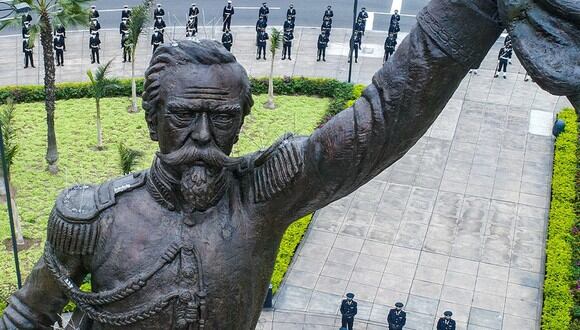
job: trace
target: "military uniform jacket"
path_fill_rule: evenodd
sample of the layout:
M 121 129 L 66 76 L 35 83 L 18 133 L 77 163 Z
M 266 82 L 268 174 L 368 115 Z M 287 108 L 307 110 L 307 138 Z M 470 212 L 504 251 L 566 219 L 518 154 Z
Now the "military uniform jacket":
M 456 328 L 456 324 L 455 320 L 451 319 L 447 320 L 444 318 L 440 318 L 438 321 L 437 326 L 437 330 L 455 330 Z
M 324 35 L 319 35 L 317 43 L 318 49 L 323 49 L 327 47 L 328 43 L 328 38 Z
M 233 6 L 228 6 L 226 5 L 223 10 L 223 15 L 222 15 L 224 20 L 233 16 L 235 11 Z
M 29 38 L 30 36 L 29 32 L 29 28 L 28 28 L 25 26 L 23 26 L 22 29 L 22 38 Z
M 99 10 L 94 9 L 96 10 L 91 10 L 90 12 L 90 16 L 91 20 L 93 18 L 99 18 L 100 16 L 99 12 L 97 11 Z
M 156 19 L 158 17 L 163 17 L 165 14 L 165 12 L 163 8 L 157 8 L 154 10 L 154 14 L 153 18 Z
M 92 22 L 90 26 L 90 32 L 95 31 L 99 31 L 101 27 L 100 23 L 97 20 L 96 22 Z
M 231 179 L 223 196 L 212 209 L 190 214 L 181 211 L 175 201 L 174 189 L 157 175 L 155 163 L 148 172 L 128 176 L 97 186 L 79 186 L 65 191 L 58 199 L 48 221 L 46 250 L 21 289 L 14 293 L 0 321 L 0 329 L 49 329 L 70 297 L 82 308 L 72 318 L 86 312 L 84 330 L 130 330 L 187 329 L 188 323 L 204 321 L 206 330 L 250 330 L 256 327 L 267 291 L 278 249 L 284 232 L 292 222 L 353 192 L 398 160 L 420 139 L 444 108 L 471 67 L 481 62 L 504 28 L 494 18 L 499 16 L 495 2 L 481 0 L 467 1 L 433 0 L 417 16 L 417 25 L 399 46 L 392 59 L 377 72 L 361 97 L 307 137 L 286 136 L 270 148 L 245 157 L 237 169 L 229 169 Z M 93 294 L 81 293 L 77 289 L 85 275 L 91 273 Z
M 505 61 L 509 60 L 512 56 L 512 49 L 507 47 L 502 47 L 499 52 L 498 56 L 498 60 L 501 60 Z
M 395 21 L 391 23 L 389 27 L 388 33 L 398 33 L 400 30 L 400 26 L 398 21 Z
M 403 328 L 403 327 L 406 323 L 406 312 L 402 310 L 397 313 L 397 309 L 391 309 L 388 314 L 387 321 L 390 330 L 399 330 Z
M 294 30 L 295 24 L 290 21 L 285 21 L 283 26 L 284 32 L 293 32 Z
M 332 28 L 332 26 L 330 22 L 331 21 L 326 20 L 324 21 L 323 22 L 321 26 L 321 30 L 325 32 L 329 32 Z
M 398 14 L 393 14 L 390 19 L 390 25 L 394 25 L 392 24 L 397 23 L 400 21 L 400 15 Z
M 97 36 L 91 36 L 89 39 L 89 48 L 93 49 L 96 48 L 100 48 L 100 46 L 101 42 L 99 37 Z
M 199 8 L 195 7 L 196 8 L 190 7 L 189 10 L 188 16 L 191 17 L 193 17 L 197 19 L 197 17 L 199 13 Z
M 151 39 L 151 45 L 159 45 L 163 43 L 164 41 L 163 34 L 159 32 L 157 33 L 153 33 Z
M 341 305 L 340 310 L 341 314 L 343 317 L 352 318 L 357 314 L 357 302 L 353 300 L 349 303 L 347 299 L 343 299 Z
M 131 10 L 129 9 L 124 9 L 123 11 L 122 9 L 122 14 L 121 18 L 130 18 L 131 14 Z
M 394 37 L 387 37 L 385 41 L 384 47 L 385 51 L 387 51 L 391 52 L 395 50 L 397 42 L 396 41 Z
M 256 32 L 259 32 L 262 28 L 266 28 L 267 26 L 267 25 L 266 21 L 262 18 L 259 18 L 256 24 Z
M 261 6 L 259 10 L 259 18 L 263 18 L 267 19 L 267 15 L 269 14 L 269 9 L 266 5 L 266 7 Z
M 359 15 L 358 13 L 357 19 L 361 19 L 362 22 L 366 22 L 368 18 L 368 12 L 364 11 L 364 13 L 362 10 L 360 13 L 359 11 Z
M 326 18 L 332 18 L 333 16 L 333 11 L 331 10 L 325 10 L 324 14 L 323 19 Z
M 29 45 L 29 39 L 24 39 L 23 42 L 23 52 L 32 52 L 33 50 L 33 46 Z
M 66 38 L 66 31 L 64 26 L 59 26 L 61 27 L 57 27 L 56 32 L 57 34 L 61 34 L 62 36 Z
M 124 35 L 128 33 L 129 32 L 128 29 L 128 24 L 124 22 L 121 22 L 119 26 L 119 33 L 122 35 Z
M 292 8 L 290 10 L 290 8 L 287 10 L 286 17 L 290 17 L 292 20 L 295 19 L 296 13 L 296 9 Z
M 351 49 L 359 48 L 360 50 L 360 35 L 359 33 L 355 33 L 351 38 L 350 41 L 350 45 Z
M 163 19 L 159 20 L 156 20 L 154 24 L 154 28 L 155 28 L 161 31 L 162 30 L 166 28 L 166 24 Z
M 233 37 L 231 33 L 224 33 L 222 36 L 222 44 L 225 45 L 231 46 L 233 43 Z
M 266 46 L 267 41 L 269 38 L 269 37 L 268 33 L 264 32 L 259 32 L 257 36 L 257 45 L 260 46 Z
M 292 45 L 292 41 L 294 38 L 293 33 L 289 32 L 285 32 L 283 36 L 283 42 L 285 45 L 290 46 Z
M 53 39 L 53 44 L 54 50 L 64 50 L 64 44 L 65 46 L 64 37 L 62 36 L 55 36 Z

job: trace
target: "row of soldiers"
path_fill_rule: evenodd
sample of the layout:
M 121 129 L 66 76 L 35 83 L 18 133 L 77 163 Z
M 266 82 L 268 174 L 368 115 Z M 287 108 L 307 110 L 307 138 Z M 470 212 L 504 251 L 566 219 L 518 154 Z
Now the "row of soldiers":
M 257 60 L 262 59 L 266 60 L 266 46 L 269 36 L 266 31 L 268 20 L 269 9 L 265 1 L 260 8 L 258 14 L 258 20 L 256 24 L 256 32 Z M 294 38 L 294 32 L 296 15 L 296 11 L 292 3 L 287 10 L 286 20 L 283 25 L 283 37 L 282 43 L 283 47 L 282 56 L 282 60 L 286 59 L 291 60 L 291 56 L 292 42 Z

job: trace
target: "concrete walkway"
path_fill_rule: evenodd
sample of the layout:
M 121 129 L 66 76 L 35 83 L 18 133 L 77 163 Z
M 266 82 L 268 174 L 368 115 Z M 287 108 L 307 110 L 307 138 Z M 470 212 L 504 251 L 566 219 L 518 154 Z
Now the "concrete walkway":
M 338 309 L 341 299 L 346 292 L 355 292 L 359 308 L 355 329 L 385 329 L 387 311 L 398 301 L 403 302 L 408 313 L 407 329 L 433 329 L 435 320 L 447 309 L 453 310 L 459 329 L 539 329 L 544 262 L 544 246 L 549 203 L 553 141 L 550 132 L 555 113 L 568 104 L 565 99 L 552 96 L 541 90 L 532 82 L 524 82 L 524 73 L 515 56 L 506 80 L 492 78 L 497 52 L 503 41 L 499 40 L 483 62 L 478 75 L 468 75 L 432 128 L 400 161 L 354 193 L 318 211 L 275 299 L 275 310 L 263 312 L 258 329 L 337 329 L 340 320 Z M 346 80 L 348 67 L 346 62 L 348 30 L 333 29 L 327 62 L 315 62 L 317 28 L 296 28 L 293 61 L 276 61 L 276 75 L 328 77 Z M 21 40 L 16 37 L 1 37 L 0 42 L 15 44 L 0 51 L 0 85 L 29 84 L 42 83 L 42 72 L 22 68 Z M 70 33 L 67 41 L 66 66 L 57 70 L 57 81 L 86 81 L 86 70 L 95 66 L 89 64 L 87 33 Z M 367 84 L 382 62 L 384 35 L 370 31 L 365 38 L 358 64 L 353 65 L 353 81 Z M 252 76 L 266 76 L 270 62 L 255 60 L 254 35 L 253 28 L 235 27 L 234 53 Z M 121 63 L 118 31 L 102 31 L 103 48 L 101 62 L 116 55 L 112 71 L 119 76 L 130 76 L 130 64 Z M 141 76 L 151 54 L 147 39 L 138 50 L 137 72 Z

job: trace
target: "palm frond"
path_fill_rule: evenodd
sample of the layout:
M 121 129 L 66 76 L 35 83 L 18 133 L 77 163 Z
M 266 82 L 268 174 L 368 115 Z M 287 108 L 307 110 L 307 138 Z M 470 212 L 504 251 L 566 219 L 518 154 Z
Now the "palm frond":
M 15 141 L 16 133 L 13 122 L 14 118 L 14 114 L 15 108 L 13 100 L 10 98 L 8 98 L 4 107 L 0 112 L 0 125 L 2 129 L 2 136 L 4 144 L 4 154 L 5 158 L 4 160 L 8 168 L 13 164 L 16 155 L 18 151 L 18 146 Z
M 270 36 L 270 43 L 271 41 L 270 48 L 270 52 L 273 54 L 275 54 L 276 50 L 280 48 L 281 34 L 280 30 L 273 28 L 271 33 Z
M 141 4 L 136 6 L 131 9 L 131 17 L 128 23 L 128 39 L 129 43 L 134 47 L 132 48 L 136 50 L 139 39 L 139 36 L 145 32 L 150 22 L 150 9 L 151 1 L 146 0 Z
M 61 24 L 66 27 L 77 26 L 88 26 L 89 22 L 89 12 L 87 7 L 85 4 L 89 3 L 89 0 L 57 0 L 53 17 L 54 24 Z
M 93 91 L 93 96 L 99 99 L 105 96 L 107 92 L 118 87 L 119 85 L 119 80 L 116 78 L 112 78 L 108 77 L 113 59 L 111 59 L 106 63 L 98 66 L 94 72 L 90 70 L 87 71 L 87 75 L 91 83 Z
M 139 158 L 143 156 L 143 152 L 126 147 L 122 142 L 118 144 L 118 149 L 120 157 L 120 166 L 123 174 L 127 174 L 132 172 L 133 168 L 137 163 Z

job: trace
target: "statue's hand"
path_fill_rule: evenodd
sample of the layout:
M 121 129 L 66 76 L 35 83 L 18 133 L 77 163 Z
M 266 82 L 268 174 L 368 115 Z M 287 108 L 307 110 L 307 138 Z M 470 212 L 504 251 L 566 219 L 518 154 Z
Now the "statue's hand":
M 553 94 L 560 95 L 575 95 L 580 93 L 580 1 L 576 0 L 497 0 L 500 16 L 512 38 L 515 52 L 525 68 L 533 79 L 544 89 Z

